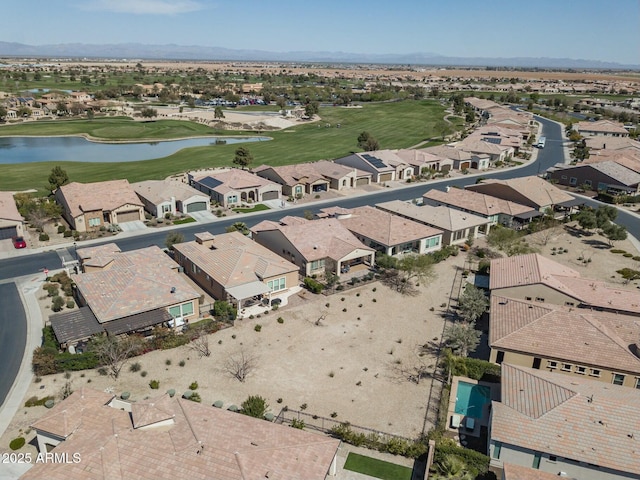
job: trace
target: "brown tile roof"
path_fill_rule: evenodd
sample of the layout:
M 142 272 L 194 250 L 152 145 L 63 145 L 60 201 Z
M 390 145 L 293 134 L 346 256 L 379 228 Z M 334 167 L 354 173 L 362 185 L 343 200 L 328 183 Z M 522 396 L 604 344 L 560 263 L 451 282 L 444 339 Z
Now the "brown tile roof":
M 572 363 L 640 374 L 640 359 L 629 346 L 640 342 L 640 327 L 637 323 L 637 317 L 585 309 L 570 309 L 559 306 L 543 305 L 492 295 L 489 334 L 489 345 L 493 348 L 525 353 Z
M 422 223 L 432 226 L 439 229 L 452 232 L 476 226 L 487 224 L 488 220 L 480 216 L 443 206 L 436 207 L 427 205 L 419 206 L 406 202 L 398 200 L 376 204 L 377 208 L 410 218 Z
M 177 244 L 173 247 L 178 253 L 182 254 L 222 286 L 229 288 L 292 272 L 296 272 L 300 269 L 295 265 L 238 232 L 233 232 L 214 236 L 213 249 L 194 241 Z
M 77 287 L 100 323 L 136 314 L 174 305 L 194 299 L 200 296 L 177 271 L 178 265 L 174 262 L 156 245 L 146 248 L 117 254 L 112 257 L 112 264 L 106 269 L 85 273 L 74 277 Z M 101 262 L 100 257 L 96 257 L 96 261 Z
M 511 148 L 511 146 L 500 145 L 488 142 L 476 136 L 469 136 L 457 144 L 455 148 L 476 154 L 480 154 L 499 155 Z
M 492 402 L 491 438 L 495 441 L 566 458 L 636 475 L 640 474 L 639 438 L 640 422 L 640 390 L 610 385 L 602 382 L 504 364 L 502 368 L 502 402 Z
M 340 221 L 352 232 L 371 239 L 382 245 L 388 246 L 392 246 L 420 240 L 442 234 L 441 230 L 404 218 L 392 214 L 370 206 L 365 206 L 354 208 L 350 217 L 341 218 Z
M 0 219 L 13 221 L 20 222 L 24 221 L 23 217 L 19 213 L 12 193 L 10 192 L 0 191 Z
M 572 277 L 578 278 L 580 275 L 577 271 L 568 267 L 564 266 L 537 253 L 520 255 L 495 259 L 491 260 L 490 277 L 490 290 L 525 285 L 530 285 L 544 283 L 560 289 L 560 283 L 556 281 L 555 276 Z
M 211 184 L 204 179 L 212 179 L 215 181 L 210 185 L 218 184 L 211 189 L 222 194 L 232 191 L 236 191 L 253 188 L 257 188 L 275 184 L 271 181 L 254 174 L 246 170 L 233 168 L 227 171 L 207 175 L 195 178 L 194 181 L 203 183 L 208 186 Z
M 624 128 L 622 123 L 614 122 L 607 120 L 601 120 L 595 122 L 583 121 L 575 123 L 573 127 L 578 133 L 585 132 L 592 132 L 613 133 L 625 135 L 628 135 L 628 131 Z
M 438 146 L 428 147 L 421 150 L 431 154 L 437 156 L 444 158 L 455 160 L 471 160 L 472 156 L 469 152 L 459 149 L 449 145 L 440 145 Z
M 627 137 L 616 137 L 595 136 L 591 137 L 587 137 L 584 139 L 587 147 L 593 150 L 620 150 L 629 149 L 636 150 L 640 149 L 640 142 Z
M 104 332 L 104 328 L 100 325 L 95 316 L 88 307 L 82 307 L 73 310 L 55 314 L 49 316 L 49 321 L 59 343 L 67 343 L 91 337 L 93 335 L 99 333 Z
M 529 176 L 504 180 L 494 179 L 486 179 L 478 184 L 465 187 L 470 190 L 479 190 L 485 193 L 489 193 L 491 185 L 499 185 L 504 186 L 528 199 L 539 208 L 550 205 L 554 205 L 569 201 L 574 200 L 574 197 L 564 192 L 542 178 L 535 176 Z M 499 189 L 495 191 L 494 196 L 500 195 Z
M 315 162 L 302 164 L 300 164 L 316 171 L 322 177 L 330 179 L 341 179 L 346 176 L 354 173 L 356 169 L 325 160 Z
M 149 180 L 138 182 L 131 185 L 134 190 L 138 195 L 154 204 L 158 204 L 165 201 L 171 201 L 172 197 L 179 201 L 187 200 L 195 196 L 207 197 L 208 196 L 192 187 L 182 182 L 174 180 Z
M 108 243 L 102 245 L 91 247 L 80 248 L 76 250 L 77 257 L 82 261 L 83 265 L 99 267 L 103 267 L 112 262 L 121 251 L 118 245 L 114 243 Z
M 451 188 L 448 192 L 432 189 L 423 194 L 423 198 L 435 201 L 445 205 L 449 205 L 464 209 L 485 216 L 489 216 L 501 214 L 515 216 L 532 210 L 531 207 L 477 192 L 465 189 Z
M 277 166 L 264 166 L 254 169 L 255 172 L 260 172 L 269 169 L 273 170 L 283 181 L 285 185 L 293 186 L 299 184 L 310 184 L 321 180 L 325 180 L 323 176 L 312 167 L 313 164 L 307 163 L 296 164 Z
M 558 475 L 556 474 L 522 466 L 505 462 L 503 465 L 503 480 L 558 480 Z
M 420 167 L 426 164 L 441 162 L 447 160 L 445 158 L 430 152 L 420 149 L 403 149 L 397 151 L 396 155 L 405 162 L 411 165 Z
M 268 478 L 282 480 L 324 480 L 337 451 L 340 441 L 322 435 L 300 430 L 178 398 L 164 397 L 133 403 L 130 419 L 128 412 L 102 405 L 97 402 L 83 402 L 77 412 L 77 421 L 71 436 L 55 448 L 56 453 L 80 453 L 80 463 L 37 464 L 23 475 L 22 479 L 79 480 L 114 480 L 130 478 L 155 480 L 179 478 L 229 480 L 262 479 Z M 55 409 L 64 408 L 65 401 L 46 414 L 44 418 L 51 416 Z
M 77 217 L 84 212 L 100 210 L 107 211 L 112 211 L 126 204 L 140 206 L 144 206 L 129 183 L 125 178 L 121 180 L 116 180 L 82 184 L 84 183 L 73 182 L 60 187 L 60 190 L 64 196 L 69 207 L 69 211 L 73 217 Z

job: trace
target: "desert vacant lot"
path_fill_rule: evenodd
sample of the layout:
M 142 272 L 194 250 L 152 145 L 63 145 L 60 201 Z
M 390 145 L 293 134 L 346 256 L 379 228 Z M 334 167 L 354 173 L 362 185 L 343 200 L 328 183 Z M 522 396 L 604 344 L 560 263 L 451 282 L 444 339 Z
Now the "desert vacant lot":
M 187 346 L 171 350 L 152 352 L 134 359 L 148 375 L 130 372 L 127 365 L 117 380 L 94 371 L 72 372 L 69 380 L 74 391 L 84 386 L 120 393 L 129 390 L 134 401 L 175 389 L 179 394 L 187 390 L 191 382 L 197 381 L 203 403 L 209 404 L 222 399 L 225 409 L 233 404 L 240 405 L 248 395 L 258 394 L 267 398 L 272 413 L 277 414 L 284 405 L 296 410 L 307 403 L 306 413 L 327 417 L 336 412 L 336 419 L 408 437 L 414 437 L 421 433 L 430 385 L 430 379 L 424 379 L 418 385 L 397 374 L 398 365 L 408 366 L 416 361 L 416 346 L 439 339 L 443 329 L 442 304 L 448 301 L 455 268 L 464 264 L 467 255 L 461 254 L 435 266 L 434 279 L 420 287 L 419 296 L 402 296 L 377 282 L 328 297 L 306 294 L 294 298 L 291 305 L 258 318 L 236 322 L 235 326 L 209 336 L 212 353 L 210 357 L 201 358 Z M 585 277 L 601 279 L 620 285 L 623 281 L 614 271 L 624 267 L 638 268 L 638 262 L 610 252 L 604 239 L 598 235 L 573 235 L 564 231 L 545 245 L 537 245 L 534 237 L 528 240 L 546 256 L 578 270 Z M 0 441 L 0 451 L 6 451 L 9 441 L 28 429 L 29 424 L 46 412 L 44 407 L 21 408 Z M 244 383 L 230 377 L 222 368 L 229 357 L 241 350 L 257 358 L 257 366 Z M 58 394 L 66 381 L 64 374 L 45 376 L 41 382 L 32 384 L 25 398 Z M 617 242 L 616 247 L 638 255 L 630 241 Z M 151 390 L 148 383 L 151 379 L 160 380 L 160 390 Z M 581 256 L 593 259 L 586 267 L 577 258 Z M 568 253 L 551 256 L 554 249 L 567 249 Z M 432 358 L 422 357 L 429 366 L 434 363 Z M 33 431 L 26 435 L 28 442 L 34 435 Z M 257 324 L 262 326 L 260 333 L 254 330 Z M 479 240 L 476 245 L 484 247 L 484 240 Z M 277 322 L 278 317 L 285 319 L 283 324 Z

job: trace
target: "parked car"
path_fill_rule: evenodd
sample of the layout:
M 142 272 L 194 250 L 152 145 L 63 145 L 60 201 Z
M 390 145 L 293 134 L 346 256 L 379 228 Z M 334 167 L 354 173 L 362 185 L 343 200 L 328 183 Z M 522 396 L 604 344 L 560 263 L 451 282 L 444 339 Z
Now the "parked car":
M 18 249 L 26 248 L 27 246 L 26 242 L 22 236 L 14 236 L 16 237 L 12 237 L 12 241 L 15 248 Z

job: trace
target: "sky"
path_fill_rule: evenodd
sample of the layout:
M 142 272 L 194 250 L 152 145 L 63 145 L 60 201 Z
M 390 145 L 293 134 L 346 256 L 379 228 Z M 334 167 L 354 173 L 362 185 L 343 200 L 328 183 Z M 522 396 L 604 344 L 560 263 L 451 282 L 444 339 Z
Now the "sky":
M 375 54 L 431 53 L 459 57 L 539 57 L 585 59 L 640 65 L 640 0 L 539 0 L 532 2 L 521 0 L 260 0 L 22 0 L 5 2 L 2 6 L 3 26 L 0 32 L 0 40 L 34 45 L 69 43 L 102 44 L 128 43 L 193 45 L 278 52 L 301 51 L 318 51 Z

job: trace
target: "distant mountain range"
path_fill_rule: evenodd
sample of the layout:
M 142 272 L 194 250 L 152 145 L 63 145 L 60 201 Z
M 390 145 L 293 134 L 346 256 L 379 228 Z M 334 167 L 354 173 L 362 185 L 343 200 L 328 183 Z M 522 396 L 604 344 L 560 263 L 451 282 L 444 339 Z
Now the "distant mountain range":
M 134 43 L 112 44 L 87 44 L 77 43 L 40 45 L 36 46 L 17 43 L 0 41 L 0 57 L 127 59 L 171 60 L 262 61 L 329 63 L 409 64 L 416 65 L 482 67 L 535 68 L 570 69 L 640 69 L 640 65 L 626 65 L 618 63 L 593 60 L 543 57 L 539 58 L 523 57 L 508 58 L 486 57 L 473 58 L 467 57 L 449 57 L 431 53 L 385 54 L 364 54 L 344 52 L 307 51 L 274 52 L 259 50 L 248 50 L 198 46 L 187 46 L 171 44 L 163 45 L 150 45 Z

